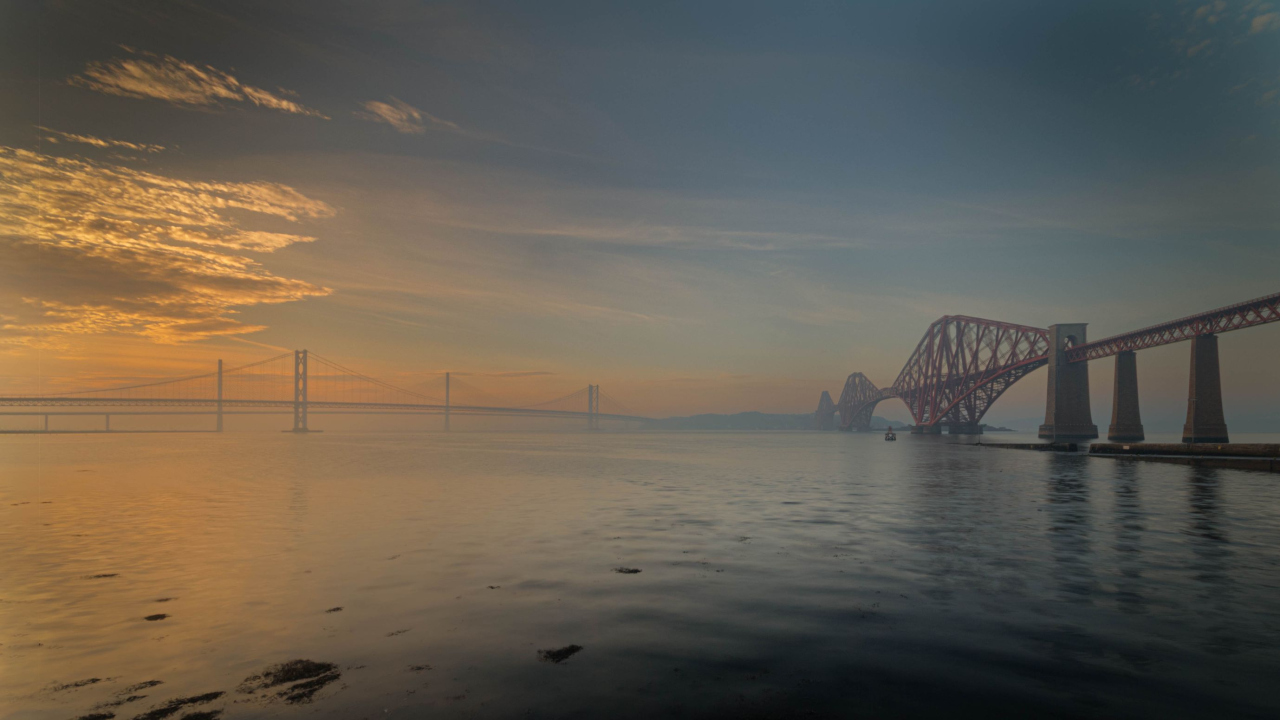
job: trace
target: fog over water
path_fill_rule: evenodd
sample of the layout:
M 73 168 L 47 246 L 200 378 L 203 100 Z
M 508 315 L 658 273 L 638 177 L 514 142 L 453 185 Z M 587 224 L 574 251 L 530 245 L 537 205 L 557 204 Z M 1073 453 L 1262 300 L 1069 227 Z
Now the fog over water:
M 1163 717 L 1268 716 L 1280 711 L 1272 685 L 1280 664 L 1276 589 L 1280 490 L 1271 475 L 965 446 L 957 438 L 809 433 L 765 434 L 400 435 L 331 433 L 304 437 L 266 434 L 13 437 L 3 439 L 0 464 L 0 718 L 157 717 L 222 710 L 224 717 L 737 717 L 864 713 L 880 717 L 1020 710 L 1042 714 Z

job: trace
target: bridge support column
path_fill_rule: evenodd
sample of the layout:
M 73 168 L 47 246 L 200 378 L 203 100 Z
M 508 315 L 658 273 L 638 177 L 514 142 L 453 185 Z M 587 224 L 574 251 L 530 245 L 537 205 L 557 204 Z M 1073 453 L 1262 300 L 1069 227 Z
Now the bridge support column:
M 217 362 L 217 403 L 216 432 L 223 432 L 223 362 L 220 358 Z
M 1182 441 L 1186 443 L 1228 443 L 1229 439 L 1223 411 L 1221 392 L 1217 337 L 1213 335 L 1194 336 L 1191 343 L 1191 357 L 1188 408 Z
M 309 432 L 308 425 L 308 404 L 307 400 L 308 380 L 308 350 L 303 350 L 295 351 L 294 394 L 294 422 L 292 431 L 296 433 L 304 433 Z
M 916 425 L 912 427 L 911 434 L 935 435 L 939 435 L 943 432 L 941 426 L 937 424 L 931 425 Z
M 1121 351 L 1116 356 L 1112 416 L 1107 437 L 1111 442 L 1142 442 L 1145 438 L 1144 429 L 1140 417 L 1136 353 L 1132 351 Z
M 1086 361 L 1067 363 L 1065 351 L 1068 345 L 1078 346 L 1086 343 L 1086 323 L 1072 323 L 1051 325 L 1049 329 L 1048 380 L 1045 423 L 1039 427 L 1038 437 L 1046 439 L 1063 440 L 1093 439 L 1098 437 L 1097 427 L 1092 421 L 1090 408 L 1088 367 Z
M 948 434 L 957 435 L 979 435 L 983 434 L 982 425 L 975 422 L 973 423 L 954 423 L 948 425 Z
M 448 372 L 445 373 L 445 399 L 444 422 L 444 432 L 450 432 L 450 384 L 451 374 Z

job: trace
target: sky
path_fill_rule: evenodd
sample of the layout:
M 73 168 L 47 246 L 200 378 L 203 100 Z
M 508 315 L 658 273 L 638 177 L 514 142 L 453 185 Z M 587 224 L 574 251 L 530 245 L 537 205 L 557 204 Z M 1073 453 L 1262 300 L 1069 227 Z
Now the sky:
M 209 370 L 218 357 L 237 363 L 303 347 L 394 383 L 419 384 L 450 370 L 499 397 L 542 399 L 594 383 L 639 412 L 656 415 L 746 411 L 809 412 L 852 371 L 889 386 L 930 321 L 955 313 L 1037 326 L 1087 321 L 1092 339 L 1280 291 L 1280 2 L 601 3 L 31 2 L 0 1 L 0 385 L 12 392 L 77 388 Z M 1280 429 L 1280 325 L 1224 335 L 1220 343 L 1228 424 Z M 1175 428 L 1185 412 L 1188 345 L 1146 350 L 1139 358 L 1144 420 Z M 1044 414 L 1044 370 L 1014 386 L 987 417 L 996 421 Z M 1105 426 L 1110 410 L 1111 361 L 1091 364 L 1095 422 Z M 907 420 L 901 403 L 884 403 L 877 414 Z

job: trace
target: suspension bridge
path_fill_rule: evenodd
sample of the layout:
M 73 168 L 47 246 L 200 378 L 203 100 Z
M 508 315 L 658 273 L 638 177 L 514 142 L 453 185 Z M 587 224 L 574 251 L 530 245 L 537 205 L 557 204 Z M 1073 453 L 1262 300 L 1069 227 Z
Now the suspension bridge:
M 227 369 L 219 359 L 216 370 L 199 375 L 160 379 L 116 387 L 43 394 L 0 397 L 0 416 L 43 416 L 43 428 L 25 432 L 61 432 L 50 428 L 50 416 L 101 416 L 104 422 L 100 432 L 111 432 L 111 416 L 162 415 L 213 416 L 213 431 L 222 432 L 226 415 L 292 415 L 292 432 L 310 432 L 310 415 L 440 415 L 447 431 L 454 416 L 470 416 L 551 419 L 582 422 L 586 430 L 599 430 L 602 421 L 643 421 L 648 420 L 602 392 L 599 385 L 589 385 L 571 393 L 534 404 L 511 406 L 448 372 L 430 382 L 404 388 L 367 375 L 306 350 L 298 350 Z
M 1136 351 L 1188 340 L 1192 344 L 1187 417 L 1183 430 L 1183 443 L 1227 443 L 1228 435 L 1222 403 L 1217 334 L 1280 321 L 1280 293 L 1277 293 L 1087 343 L 1085 323 L 1057 324 L 1045 329 L 967 316 L 945 316 L 931 324 L 891 386 L 880 389 L 860 371 L 848 375 L 838 402 L 826 390 L 821 394 L 814 421 L 817 430 L 869 431 L 876 404 L 894 397 L 905 402 L 914 420 L 913 434 L 938 434 L 945 426 L 951 434 L 981 434 L 983 415 L 1008 388 L 1040 367 L 1048 366 L 1045 423 L 1038 428 L 1041 439 L 1070 440 L 1098 438 L 1090 408 L 1088 361 L 1116 357 L 1113 412 L 1107 438 L 1116 442 L 1139 442 L 1146 439 L 1139 409 Z

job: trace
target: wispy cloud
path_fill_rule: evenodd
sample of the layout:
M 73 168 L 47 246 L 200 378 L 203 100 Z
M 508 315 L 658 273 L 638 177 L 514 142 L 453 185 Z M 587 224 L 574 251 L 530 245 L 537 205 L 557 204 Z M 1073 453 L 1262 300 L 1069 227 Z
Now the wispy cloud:
M 428 125 L 461 133 L 461 129 L 457 124 L 441 119 L 414 107 L 394 97 L 389 97 L 390 102 L 370 101 L 363 103 L 364 112 L 355 112 L 356 116 L 371 121 L 389 124 L 402 134 L 423 134 Z
M 1268 12 L 1270 13 L 1261 14 L 1253 18 L 1250 24 L 1250 34 L 1255 34 L 1280 29 L 1280 13 L 1276 12 Z
M 247 211 L 289 222 L 331 216 L 334 209 L 283 185 L 262 182 L 230 183 L 185 181 L 110 164 L 56 157 L 0 145 L 0 269 L 0 306 L 13 307 L 16 314 L 0 323 L 0 344 L 37 344 L 69 334 L 113 332 L 141 335 L 165 343 L 252 332 L 262 328 L 235 320 L 236 308 L 293 301 L 330 292 L 303 280 L 276 276 L 242 251 L 270 253 L 293 244 L 313 241 L 314 237 L 242 228 L 228 211 Z
M 1205 51 L 1213 42 L 1211 39 L 1205 39 L 1187 48 L 1186 53 L 1187 57 L 1193 57 Z
M 1193 16 L 1194 20 L 1204 20 L 1210 24 L 1216 24 L 1221 17 L 1222 12 L 1227 8 L 1225 0 L 1216 0 L 1215 2 L 1206 4 L 1199 7 L 1194 11 Z
M 463 127 L 458 124 L 441 118 L 414 107 L 395 97 L 388 97 L 389 102 L 367 101 L 361 104 L 363 111 L 352 112 L 356 117 L 373 122 L 388 124 L 403 134 L 423 134 L 429 129 L 447 132 L 476 141 L 499 144 L 514 148 L 571 157 L 596 162 L 599 158 L 549 147 L 509 140 L 496 134 Z
M 128 142 L 109 138 L 105 139 L 92 136 L 64 132 L 41 126 L 35 126 L 46 133 L 46 140 L 53 143 L 65 141 L 85 144 L 101 148 L 117 148 L 149 153 L 161 152 L 165 149 L 162 145 Z
M 226 102 L 245 102 L 283 112 L 329 119 L 324 114 L 283 96 L 296 96 L 294 92 L 278 88 L 276 93 L 242 83 L 230 74 L 207 65 L 201 66 L 166 55 L 162 56 L 125 48 L 133 56 L 89 63 L 83 73 L 69 78 L 70 84 L 108 94 L 141 99 L 158 99 L 177 106 L 196 107 L 217 107 Z

